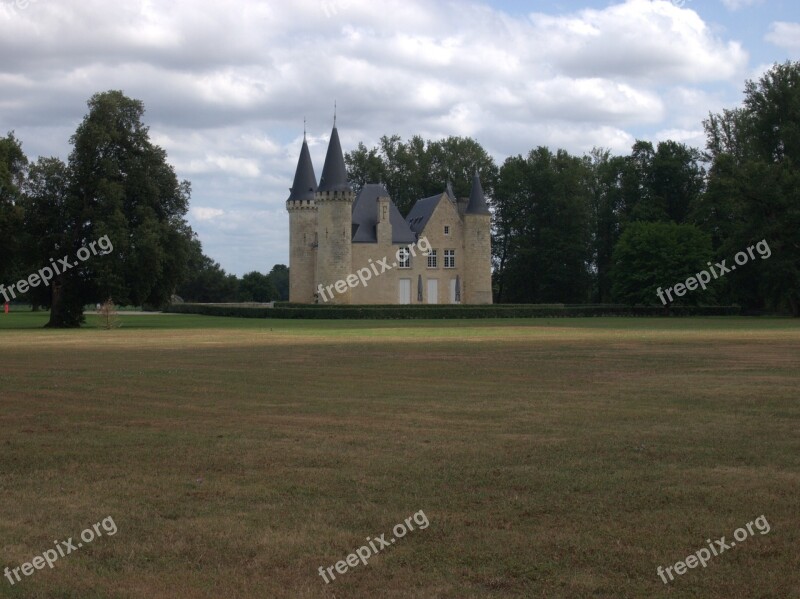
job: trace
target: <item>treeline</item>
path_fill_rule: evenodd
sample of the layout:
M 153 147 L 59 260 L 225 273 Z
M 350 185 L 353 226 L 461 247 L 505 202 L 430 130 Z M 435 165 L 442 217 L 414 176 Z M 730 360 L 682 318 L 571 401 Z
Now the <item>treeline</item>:
M 217 262 L 200 252 L 199 240 L 194 242 L 198 245 L 189 264 L 190 276 L 176 288 L 176 294 L 182 301 L 204 303 L 220 303 L 289 301 L 289 268 L 284 265 L 275 265 L 269 273 L 265 274 L 255 271 L 247 273 L 240 278 L 233 274 L 228 274 Z
M 189 181 L 179 181 L 162 148 L 152 144 L 143 121 L 144 107 L 140 101 L 128 98 L 120 91 L 95 94 L 88 102 L 89 111 L 71 138 L 72 149 L 67 162 L 49 157 L 30 162 L 23 152 L 21 142 L 11 133 L 0 139 L 0 302 L 21 301 L 50 310 L 49 327 L 75 327 L 84 322 L 83 306 L 112 299 L 116 304 L 159 307 L 169 304 L 177 293 L 189 301 L 265 301 L 288 298 L 288 272 L 286 267 L 275 267 L 269 275 L 252 272 L 239 279 L 226 273 L 215 262 L 203 254 L 201 244 L 185 219 L 191 192 Z
M 657 289 L 670 287 L 724 259 L 730 267 L 736 254 L 765 240 L 770 256 L 755 254 L 755 262 L 714 279 L 705 289 L 672 297 L 676 305 L 740 305 L 748 311 L 787 311 L 800 316 L 800 62 L 776 65 L 757 82 L 747 81 L 742 107 L 710 115 L 704 123 L 708 144 L 704 152 L 674 141 L 636 141 L 628 155 L 616 156 L 601 148 L 583 156 L 538 147 L 523 155 L 508 157 L 499 168 L 476 140 L 455 137 L 429 142 L 417 136 L 404 143 L 398 136 L 385 137 L 371 150 L 362 144 L 345 156 L 351 179 L 358 187 L 367 182 L 383 181 L 404 215 L 416 199 L 438 194 L 450 180 L 457 196 L 467 196 L 472 173 L 477 167 L 494 210 L 493 248 L 495 300 L 500 303 L 593 303 L 660 304 Z
M 704 123 L 708 143 L 704 153 L 675 141 L 637 141 L 627 156 L 616 156 L 600 148 L 582 157 L 541 147 L 507 159 L 498 167 L 476 140 L 454 137 L 438 141 L 384 137 L 375 149 L 360 145 L 345 157 L 355 187 L 374 181 L 384 182 L 405 215 L 416 199 L 440 193 L 449 180 L 457 197 L 468 195 L 472 173 L 477 168 L 493 207 L 494 289 L 497 303 L 537 303 L 658 305 L 659 293 L 724 259 L 732 267 L 734 254 L 749 250 L 752 262 L 716 278 L 703 290 L 675 294 L 674 304 L 709 306 L 737 304 L 752 312 L 800 311 L 800 62 L 775 66 L 757 81 L 747 81 L 742 107 L 711 114 Z M 205 254 L 185 218 L 192 189 L 188 181 L 179 181 L 162 148 L 152 144 L 143 121 L 144 105 L 116 90 L 93 95 L 88 113 L 71 138 L 72 150 L 66 163 L 54 157 L 30 162 L 13 132 L 0 139 L 0 296 L 50 309 L 49 327 L 80 326 L 84 306 L 111 298 L 119 305 L 164 306 L 177 296 L 192 302 L 268 301 L 288 298 L 288 269 L 280 264 L 267 274 L 230 275 Z M 96 245 L 103 238 L 113 250 L 98 252 Z

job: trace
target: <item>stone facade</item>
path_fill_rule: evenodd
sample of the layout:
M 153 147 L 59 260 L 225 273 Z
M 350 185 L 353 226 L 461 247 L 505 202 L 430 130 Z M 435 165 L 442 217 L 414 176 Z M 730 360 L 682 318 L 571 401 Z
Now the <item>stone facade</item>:
M 470 198 L 455 199 L 449 189 L 436 196 L 419 200 L 406 217 L 402 217 L 382 185 L 368 184 L 356 195 L 348 183 L 337 130 L 334 126 L 320 183 L 317 187 L 307 146 L 304 140 L 295 180 L 287 206 L 290 217 L 290 301 L 298 303 L 351 304 L 455 303 L 476 304 L 492 304 L 491 267 L 491 216 L 476 172 Z M 402 251 L 408 251 L 408 261 L 403 260 Z
M 355 195 L 352 190 L 339 192 L 335 191 L 317 192 L 317 237 L 315 283 L 343 281 L 352 271 L 351 213 Z M 335 303 L 351 304 L 349 287 L 345 292 L 338 294 Z

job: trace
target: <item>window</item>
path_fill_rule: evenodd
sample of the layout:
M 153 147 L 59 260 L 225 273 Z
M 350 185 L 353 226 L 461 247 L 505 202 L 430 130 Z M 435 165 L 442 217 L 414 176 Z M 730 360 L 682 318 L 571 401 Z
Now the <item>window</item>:
M 427 255 L 427 268 L 437 268 L 437 249 L 431 249 Z
M 398 267 L 402 269 L 406 269 L 410 268 L 410 251 L 406 248 L 400 248 L 397 253 L 398 263 Z
M 455 250 L 444 250 L 444 268 L 455 268 Z
M 449 225 L 445 225 L 444 228 L 444 235 L 450 235 L 450 227 Z

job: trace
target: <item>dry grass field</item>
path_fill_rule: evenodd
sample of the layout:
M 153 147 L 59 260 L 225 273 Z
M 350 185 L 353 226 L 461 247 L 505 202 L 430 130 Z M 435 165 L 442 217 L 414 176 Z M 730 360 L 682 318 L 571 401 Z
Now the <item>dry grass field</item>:
M 146 598 L 492 598 L 800 598 L 800 321 L 780 319 L 545 319 L 518 321 L 308 322 L 220 319 L 190 316 L 124 316 L 121 330 L 42 331 L 42 314 L 0 314 L 0 568 L 16 568 L 110 515 L 118 528 L 14 584 L 0 577 L 0 597 L 55 599 Z M 421 509 L 430 522 L 326 585 L 317 569 L 330 567 Z M 656 573 L 724 536 L 762 515 L 770 524 L 769 534 L 758 533 L 665 585 Z

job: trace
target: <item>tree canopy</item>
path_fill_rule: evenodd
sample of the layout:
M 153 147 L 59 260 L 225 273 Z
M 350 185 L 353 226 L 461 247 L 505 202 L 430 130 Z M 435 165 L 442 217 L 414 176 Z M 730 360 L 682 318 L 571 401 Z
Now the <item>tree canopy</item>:
M 711 238 L 694 225 L 669 222 L 635 222 L 628 226 L 614 248 L 612 263 L 613 296 L 619 301 L 630 305 L 658 303 L 658 289 L 671 287 L 708 268 L 707 264 L 712 258 Z M 700 304 L 713 305 L 715 299 L 712 288 L 687 294 L 681 297 L 676 296 L 669 303 L 696 305 Z
M 72 327 L 81 325 L 84 304 L 113 297 L 117 304 L 162 305 L 168 301 L 177 283 L 186 275 L 189 247 L 193 234 L 185 220 L 190 194 L 189 182 L 179 182 L 164 150 L 151 143 L 147 127 L 143 124 L 144 106 L 140 101 L 127 98 L 120 90 L 95 94 L 88 102 L 89 111 L 71 139 L 72 149 L 67 165 L 55 158 L 41 158 L 28 170 L 21 202 L 24 210 L 26 262 L 33 271 L 65 256 L 73 265 L 56 272 L 48 286 L 40 286 L 30 292 L 32 302 L 50 308 L 50 327 Z M 111 250 L 101 255 L 91 252 L 92 259 L 74 259 L 101 239 L 108 239 Z
M 22 222 L 22 210 L 19 204 L 19 196 L 28 160 L 22 150 L 21 144 L 11 131 L 6 137 L 0 139 L 0 281 L 8 280 L 17 274 L 17 268 L 19 264 L 19 253 L 21 249 L 21 239 L 20 230 Z
M 741 269 L 731 275 L 726 290 L 726 298 L 751 308 L 772 310 L 787 306 L 795 316 L 800 316 L 800 62 L 787 63 L 773 67 L 758 80 L 746 82 L 744 103 L 741 108 L 710 115 L 704 123 L 708 140 L 708 151 L 712 164 L 709 175 L 708 190 L 697 208 L 697 217 L 702 226 L 714 236 L 715 245 L 728 256 L 762 239 L 767 239 L 773 254 L 757 268 Z
M 437 141 L 426 140 L 416 135 L 406 142 L 396 135 L 382 137 L 378 146 L 370 149 L 360 142 L 357 149 L 345 155 L 349 178 L 357 191 L 366 183 L 383 183 L 402 214 L 407 214 L 416 200 L 442 193 L 450 182 L 456 197 L 469 197 L 473 175 L 476 170 L 481 174 L 483 188 L 487 195 L 492 195 L 498 170 L 494 161 L 478 142 L 470 138 L 450 137 Z
M 469 176 L 475 167 L 480 171 L 493 213 L 493 261 L 495 302 L 656 302 L 650 285 L 672 285 L 674 273 L 695 263 L 699 256 L 727 258 L 765 238 L 774 254 L 755 268 L 738 270 L 715 284 L 713 293 L 694 294 L 681 302 L 739 304 L 749 311 L 788 311 L 800 316 L 800 61 L 774 66 L 757 81 L 746 81 L 743 106 L 713 114 L 704 122 L 707 138 L 706 153 L 672 139 L 654 143 L 638 139 L 626 155 L 614 156 L 609 149 L 597 148 L 584 157 L 539 146 L 525 155 L 508 157 L 498 169 L 489 154 L 475 140 L 453 137 L 437 142 L 416 136 L 405 142 L 395 135 L 382 137 L 378 146 L 370 149 L 363 144 L 346 156 L 351 178 L 358 186 L 368 182 L 383 182 L 404 214 L 417 199 L 440 193 L 450 179 L 458 197 L 468 193 Z M 630 252 L 633 246 L 644 252 L 648 243 L 654 243 L 653 252 L 673 252 L 676 263 L 670 266 Z M 640 226 L 636 223 L 678 225 L 682 228 Z M 634 289 L 637 280 L 645 287 Z M 630 226 L 634 230 L 622 241 Z M 626 263 L 624 276 L 619 264 Z

